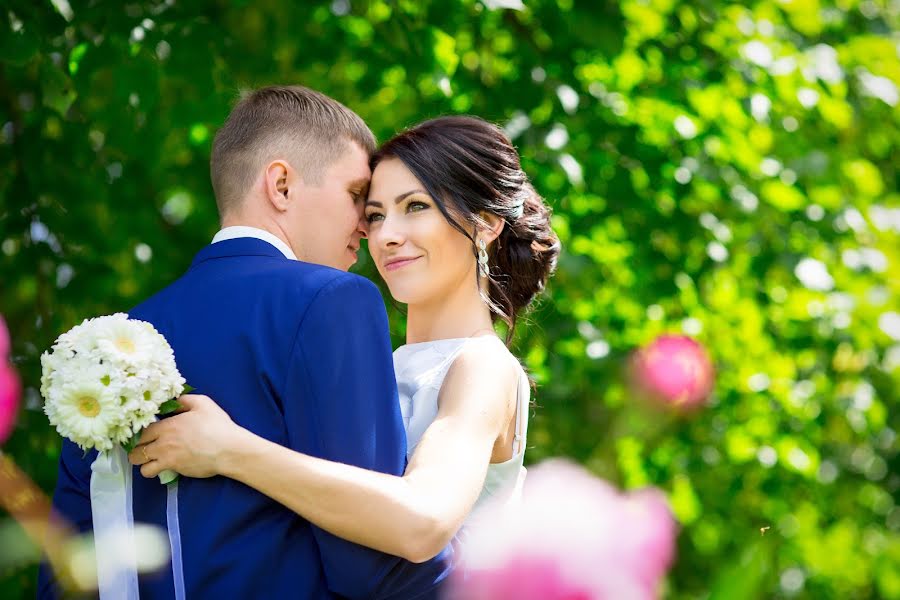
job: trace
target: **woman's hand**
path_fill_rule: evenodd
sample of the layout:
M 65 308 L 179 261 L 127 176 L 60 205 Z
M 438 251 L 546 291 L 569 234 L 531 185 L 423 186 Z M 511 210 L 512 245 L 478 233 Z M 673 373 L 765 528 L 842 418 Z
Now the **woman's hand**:
M 202 395 L 183 395 L 178 400 L 182 406 L 180 413 L 152 424 L 143 431 L 139 443 L 129 455 L 129 461 L 134 465 L 141 466 L 141 473 L 146 479 L 155 477 L 163 470 L 170 469 L 189 477 L 204 478 L 221 474 L 225 453 L 232 448 L 244 430 L 234 423 L 229 416 L 209 397 Z

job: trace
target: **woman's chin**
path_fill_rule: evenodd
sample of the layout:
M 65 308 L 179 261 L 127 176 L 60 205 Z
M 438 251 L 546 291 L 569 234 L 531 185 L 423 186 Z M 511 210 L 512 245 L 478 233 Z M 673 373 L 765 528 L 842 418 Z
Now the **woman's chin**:
M 417 295 L 410 290 L 405 288 L 405 286 L 392 286 L 388 285 L 390 293 L 394 301 L 404 304 L 416 303 Z
M 392 298 L 397 302 L 404 304 L 414 304 L 422 301 L 423 295 L 423 287 L 420 282 L 416 282 L 411 278 L 397 277 L 396 275 L 385 279 L 387 286 Z

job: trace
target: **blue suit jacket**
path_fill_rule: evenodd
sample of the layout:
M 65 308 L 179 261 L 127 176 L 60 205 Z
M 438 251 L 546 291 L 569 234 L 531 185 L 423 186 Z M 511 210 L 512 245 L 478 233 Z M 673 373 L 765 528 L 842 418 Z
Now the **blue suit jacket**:
M 204 247 L 184 276 L 130 312 L 130 317 L 151 322 L 172 346 L 181 375 L 200 393 L 209 394 L 240 425 L 272 441 L 304 453 L 396 475 L 404 472 L 406 443 L 398 403 L 386 314 L 378 289 L 366 279 L 329 268 L 286 259 L 275 247 L 259 239 L 239 238 Z M 239 482 L 222 477 L 195 479 L 180 478 L 178 501 L 186 596 L 190 598 L 435 598 L 451 567 L 452 549 L 425 563 L 415 564 L 342 540 L 316 527 L 283 506 Z M 90 466 L 97 453 L 86 456 L 72 442 L 64 441 L 53 506 L 82 531 L 92 527 L 89 494 Z M 134 469 L 133 504 L 135 521 L 166 526 L 166 487 L 154 479 L 146 480 Z M 140 576 L 141 599 L 174 598 L 171 568 L 160 573 Z M 59 594 L 47 567 L 41 570 L 38 598 L 52 598 Z

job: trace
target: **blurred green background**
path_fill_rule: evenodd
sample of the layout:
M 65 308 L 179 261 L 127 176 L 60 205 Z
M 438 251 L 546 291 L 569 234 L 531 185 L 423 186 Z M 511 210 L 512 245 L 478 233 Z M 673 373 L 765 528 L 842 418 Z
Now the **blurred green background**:
M 548 295 L 523 323 L 514 345 L 540 383 L 530 430 L 528 462 L 565 454 L 625 488 L 654 484 L 667 492 L 682 526 L 676 563 L 665 588 L 667 598 L 900 598 L 900 532 L 897 386 L 900 381 L 900 208 L 897 170 L 900 153 L 900 4 L 895 0 L 766 0 L 755 2 L 648 0 L 518 0 L 284 2 L 5 0 L 0 15 L 0 308 L 12 331 L 14 361 L 27 385 L 18 427 L 4 449 L 47 492 L 53 489 L 60 441 L 39 408 L 39 356 L 58 334 L 86 317 L 126 310 L 177 277 L 218 229 L 207 169 L 211 141 L 241 89 L 275 83 L 303 83 L 335 97 L 363 115 L 381 141 L 424 118 L 450 113 L 474 113 L 507 127 L 537 188 L 555 208 L 555 226 L 566 248 Z M 719 371 L 710 405 L 692 418 L 671 419 L 635 406 L 622 377 L 628 352 L 665 332 L 685 332 L 705 344 Z M 0 565 L 0 595 L 7 599 L 33 596 L 36 569 L 24 559 Z M 3 543 L 17 538 L 16 526 L 0 511 Z M 402 314 L 391 305 L 395 342 L 402 340 Z M 377 278 L 368 257 L 357 270 Z

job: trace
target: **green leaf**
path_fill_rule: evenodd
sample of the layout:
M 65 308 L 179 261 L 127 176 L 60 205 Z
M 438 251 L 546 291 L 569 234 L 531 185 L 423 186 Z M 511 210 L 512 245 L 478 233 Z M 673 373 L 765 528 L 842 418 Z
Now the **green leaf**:
M 451 76 L 455 73 L 459 61 L 459 57 L 456 51 L 456 41 L 454 38 L 438 28 L 431 27 L 433 55 L 436 61 L 446 75 Z
M 183 394 L 188 394 L 196 390 L 193 386 L 186 384 L 183 387 L 182 395 Z
M 140 433 L 135 434 L 126 442 L 121 445 L 129 454 L 137 446 L 142 432 L 138 432 Z
M 669 496 L 673 511 L 678 519 L 680 523 L 687 525 L 693 523 L 702 514 L 702 507 L 689 478 L 684 475 L 679 475 L 674 478 L 672 493 Z
M 64 71 L 55 65 L 49 59 L 43 61 L 41 65 L 42 100 L 44 105 L 65 116 L 76 98 L 77 94 L 71 81 Z
M 79 65 L 85 54 L 88 48 L 88 43 L 82 43 L 73 48 L 70 54 L 68 66 L 70 74 L 73 76 L 78 72 Z
M 761 192 L 764 199 L 772 205 L 783 211 L 790 211 L 797 210 L 804 207 L 807 203 L 806 197 L 794 187 L 785 184 L 779 181 L 767 181 L 762 186 Z
M 763 585 L 771 569 L 771 544 L 765 543 L 765 540 L 760 540 L 746 547 L 739 558 L 720 570 L 713 584 L 709 600 L 751 600 L 766 596 L 763 592 Z
M 37 55 L 40 48 L 40 41 L 37 35 L 32 32 L 30 28 L 24 28 L 17 32 L 12 32 L 4 26 L 0 33 L 0 59 L 4 62 L 19 66 L 24 65 L 36 55 Z M 3 14 L 0 20 L 5 22 L 7 15 Z
M 159 414 L 164 415 L 172 413 L 176 411 L 181 408 L 181 404 L 179 403 L 177 399 L 172 399 L 163 403 L 160 407 Z

